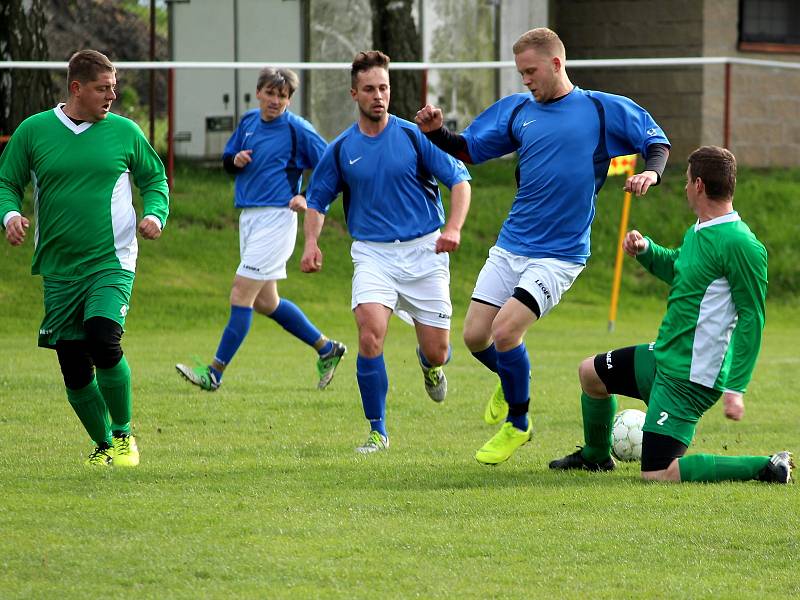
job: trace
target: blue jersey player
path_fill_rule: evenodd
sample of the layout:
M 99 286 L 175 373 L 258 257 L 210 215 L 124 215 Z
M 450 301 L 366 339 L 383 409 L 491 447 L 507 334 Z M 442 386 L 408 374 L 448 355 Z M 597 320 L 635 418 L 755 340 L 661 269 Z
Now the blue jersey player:
M 529 326 L 552 310 L 582 271 L 589 256 L 589 239 L 597 193 L 604 182 L 611 157 L 641 152 L 647 163 L 644 171 L 627 179 L 625 188 L 639 196 L 658 183 L 669 154 L 669 142 L 650 114 L 626 97 L 577 88 L 570 82 L 565 69 L 565 49 L 557 34 L 545 27 L 523 33 L 513 47 L 517 69 L 530 93 L 512 94 L 489 107 L 459 136 L 442 127 L 442 109 L 427 105 L 417 113 L 417 124 L 435 144 L 468 163 L 478 163 L 517 151 L 519 159 L 517 175 L 518 191 L 496 243 L 478 277 L 464 325 L 464 343 L 481 363 L 498 374 L 500 382 L 483 413 L 488 424 L 504 422 L 500 430 L 475 455 L 483 465 L 505 462 L 517 448 L 531 440 L 532 431 L 528 416 L 531 363 L 523 340 Z
M 299 307 L 278 295 L 277 280 L 286 278 L 286 264 L 294 249 L 297 229 L 297 213 L 306 211 L 306 198 L 300 190 L 303 170 L 315 168 L 327 145 L 309 122 L 287 111 L 291 97 L 298 86 L 298 76 L 290 70 L 267 67 L 259 75 L 256 95 L 260 107 L 246 113 L 226 145 L 223 155 L 223 167 L 235 176 L 235 207 L 242 209 L 239 220 L 241 261 L 235 276 L 230 296 L 230 316 L 212 363 L 193 368 L 182 364 L 175 365 L 178 372 L 190 382 L 207 391 L 215 391 L 221 383 L 223 373 L 249 331 L 254 311 L 272 319 L 290 333 L 317 351 L 318 389 L 325 389 L 347 348 L 343 344 L 325 337 L 309 320 Z
M 319 271 L 323 263 L 318 241 L 329 205 L 342 193 L 348 229 L 354 240 L 351 250 L 354 267 L 351 304 L 359 332 L 359 352 L 357 360 L 357 378 L 365 415 L 371 426 L 367 441 L 355 450 L 365 454 L 388 448 L 385 413 L 388 379 L 383 356 L 383 345 L 392 311 L 414 324 L 418 340 L 417 357 L 423 370 L 425 389 L 432 400 L 442 402 L 448 385 L 442 367 L 450 357 L 449 330 L 452 311 L 449 292 L 449 253 L 460 246 L 460 232 L 468 211 L 470 198 L 469 175 L 462 162 L 454 159 L 432 145 L 415 125 L 387 113 L 390 98 L 389 57 L 380 52 L 372 51 L 358 53 L 351 68 L 351 95 L 359 109 L 359 119 L 327 148 L 310 182 L 305 225 L 305 248 L 300 268 L 306 272 Z M 435 177 L 452 190 L 451 214 L 447 222 Z

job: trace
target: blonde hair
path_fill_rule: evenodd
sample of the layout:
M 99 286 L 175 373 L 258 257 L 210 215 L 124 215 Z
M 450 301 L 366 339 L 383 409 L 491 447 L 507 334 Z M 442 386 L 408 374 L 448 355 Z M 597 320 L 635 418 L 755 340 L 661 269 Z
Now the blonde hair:
M 556 56 L 565 57 L 565 48 L 563 43 L 557 34 L 549 28 L 543 27 L 530 30 L 521 35 L 515 43 L 512 49 L 514 54 L 517 55 L 531 48 L 549 56 Z

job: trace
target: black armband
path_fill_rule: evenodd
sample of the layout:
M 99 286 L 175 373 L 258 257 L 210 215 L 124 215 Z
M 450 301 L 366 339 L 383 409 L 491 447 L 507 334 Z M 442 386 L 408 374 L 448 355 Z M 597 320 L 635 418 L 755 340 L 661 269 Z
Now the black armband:
M 242 167 L 237 167 L 234 162 L 234 156 L 228 155 L 223 156 L 223 167 L 226 172 L 232 175 L 236 175 L 242 171 Z
M 648 146 L 647 151 L 648 155 L 646 158 L 646 162 L 644 170 L 652 171 L 657 174 L 657 181 L 655 185 L 659 184 L 668 160 L 669 154 L 669 146 L 661 143 L 656 143 Z
M 425 132 L 425 136 L 435 145 L 445 152 L 467 163 L 473 163 L 470 157 L 466 140 L 462 135 L 449 131 L 446 127 L 442 126 L 441 128 L 430 132 Z

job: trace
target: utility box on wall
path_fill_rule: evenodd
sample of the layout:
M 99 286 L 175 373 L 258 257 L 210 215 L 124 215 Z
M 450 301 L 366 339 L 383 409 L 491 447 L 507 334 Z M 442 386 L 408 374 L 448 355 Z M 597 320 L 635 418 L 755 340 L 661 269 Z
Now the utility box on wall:
M 301 0 L 167 0 L 169 9 L 171 58 L 176 61 L 197 62 L 253 62 L 264 66 L 303 61 L 304 28 Z M 177 156 L 198 159 L 217 159 L 237 122 L 246 111 L 259 107 L 255 94 L 259 69 L 226 69 L 182 68 L 175 71 L 175 151 Z M 299 112 L 302 105 L 302 87 L 292 98 L 291 110 Z

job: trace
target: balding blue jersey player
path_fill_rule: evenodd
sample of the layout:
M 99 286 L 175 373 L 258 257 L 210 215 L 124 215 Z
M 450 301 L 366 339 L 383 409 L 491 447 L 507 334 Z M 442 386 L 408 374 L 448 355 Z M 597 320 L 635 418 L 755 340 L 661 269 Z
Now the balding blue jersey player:
M 445 397 L 448 385 L 442 367 L 450 357 L 449 330 L 452 310 L 449 292 L 449 253 L 460 245 L 460 231 L 467 214 L 470 197 L 469 175 L 462 162 L 454 159 L 431 144 L 415 125 L 387 113 L 390 91 L 387 56 L 374 50 L 357 54 L 351 69 L 351 95 L 359 108 L 359 119 L 328 146 L 311 179 L 308 196 L 308 211 L 304 226 L 306 239 L 301 268 L 307 272 L 319 271 L 323 263 L 318 241 L 327 209 L 341 191 L 348 229 L 354 240 L 351 250 L 354 267 L 351 304 L 359 330 L 359 352 L 357 360 L 357 378 L 365 415 L 371 426 L 367 441 L 355 450 L 365 454 L 388 449 L 389 440 L 385 420 L 388 379 L 383 357 L 383 345 L 392 311 L 414 323 L 418 341 L 417 356 L 423 371 L 425 388 L 430 398 L 440 403 Z M 435 177 L 452 190 L 450 218 L 447 222 Z
M 532 430 L 528 415 L 531 363 L 523 340 L 529 326 L 554 308 L 585 266 L 590 253 L 589 240 L 597 193 L 603 184 L 611 157 L 641 152 L 648 161 L 644 171 L 627 179 L 625 188 L 639 196 L 659 182 L 669 153 L 669 142 L 650 115 L 631 100 L 620 96 L 581 89 L 571 83 L 565 71 L 565 49 L 556 33 L 546 28 L 537 28 L 522 35 L 513 47 L 516 65 L 529 92 L 504 97 L 481 113 L 463 133 L 457 136 L 442 127 L 442 109 L 427 105 L 417 113 L 416 123 L 436 145 L 464 161 L 478 163 L 517 151 L 518 155 L 518 190 L 509 214 L 477 280 L 464 325 L 464 342 L 478 360 L 499 375 L 500 383 L 485 408 L 484 420 L 491 425 L 505 421 L 500 430 L 475 455 L 483 465 L 505 462 L 517 448 L 531 440 Z

